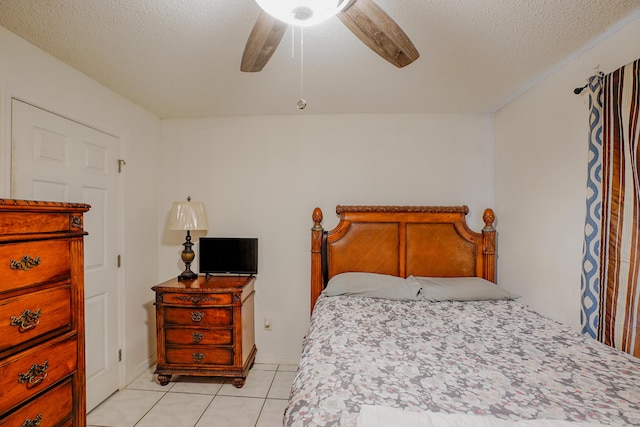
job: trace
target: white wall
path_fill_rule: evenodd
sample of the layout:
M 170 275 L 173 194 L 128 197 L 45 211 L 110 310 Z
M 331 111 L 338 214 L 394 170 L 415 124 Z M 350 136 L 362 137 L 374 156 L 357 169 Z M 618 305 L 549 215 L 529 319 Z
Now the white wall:
M 184 199 L 188 195 L 207 204 L 211 236 L 259 237 L 259 271 L 256 290 L 257 361 L 297 363 L 309 316 L 310 242 L 311 214 L 316 205 L 323 209 L 325 230 L 337 225 L 336 204 L 467 204 L 470 208 L 468 222 L 476 230 L 481 229 L 483 209 L 493 206 L 493 137 L 490 117 L 477 115 L 310 115 L 302 114 L 288 116 L 237 117 L 162 121 L 162 175 L 158 211 L 166 213 L 159 225 L 161 239 L 160 262 L 161 277 L 167 279 L 180 273 L 182 267 L 179 257 L 185 235 L 166 230 L 166 220 L 172 201 Z M 273 331 L 264 331 L 263 322 L 264 317 L 273 318 Z
M 10 100 L 12 96 L 29 101 L 56 113 L 117 135 L 121 141 L 121 157 L 127 161 L 124 173 L 123 203 L 124 209 L 122 216 L 124 223 L 121 246 L 124 266 L 121 270 L 122 302 L 124 313 L 120 316 L 125 334 L 122 341 L 126 366 L 123 382 L 127 383 L 148 366 L 155 353 L 155 331 L 153 297 L 150 287 L 157 283 L 158 273 L 157 249 L 158 239 L 157 233 L 158 161 L 156 148 L 159 137 L 160 125 L 157 118 L 6 30 L 0 26 L 0 84 L 2 105 L 0 128 L 1 161 L 0 186 L 1 197 L 9 197 L 7 178 L 9 161 L 8 157 L 10 142 Z
M 523 296 L 522 301 L 543 314 L 577 328 L 580 324 L 580 279 L 587 176 L 588 96 L 586 92 L 579 96 L 573 93 L 573 88 L 584 85 L 598 64 L 601 71 L 608 73 L 640 57 L 640 19 L 637 19 L 569 61 L 543 81 L 495 114 L 495 144 L 496 156 L 495 189 L 498 238 L 498 279 L 502 285 Z

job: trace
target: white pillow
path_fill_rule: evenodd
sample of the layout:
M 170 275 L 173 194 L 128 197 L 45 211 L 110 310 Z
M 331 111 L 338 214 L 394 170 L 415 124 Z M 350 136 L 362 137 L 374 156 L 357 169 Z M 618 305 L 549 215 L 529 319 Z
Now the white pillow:
M 425 300 L 434 302 L 441 301 L 469 301 L 492 300 L 509 300 L 518 298 L 518 296 L 512 294 L 489 281 L 478 277 L 453 277 L 449 278 L 435 277 L 418 277 L 410 276 L 406 279 L 421 287 L 419 298 Z
M 418 283 L 396 276 L 373 273 L 357 272 L 345 272 L 337 275 L 331 278 L 323 292 L 323 294 L 330 296 L 347 295 L 386 299 L 393 300 L 417 300 L 419 291 L 421 287 Z

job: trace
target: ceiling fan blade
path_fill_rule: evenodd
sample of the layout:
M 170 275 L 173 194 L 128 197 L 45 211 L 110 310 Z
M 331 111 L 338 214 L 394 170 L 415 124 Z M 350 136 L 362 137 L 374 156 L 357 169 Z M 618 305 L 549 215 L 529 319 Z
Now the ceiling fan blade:
M 248 38 L 243 55 L 240 69 L 244 72 L 260 72 L 267 63 L 278 46 L 286 31 L 288 24 L 282 22 L 263 11 L 257 20 Z
M 352 33 L 371 49 L 387 61 L 400 68 L 410 64 L 419 57 L 419 53 L 407 35 L 392 18 L 388 15 L 372 0 L 355 0 L 354 3 L 338 14 L 339 18 Z

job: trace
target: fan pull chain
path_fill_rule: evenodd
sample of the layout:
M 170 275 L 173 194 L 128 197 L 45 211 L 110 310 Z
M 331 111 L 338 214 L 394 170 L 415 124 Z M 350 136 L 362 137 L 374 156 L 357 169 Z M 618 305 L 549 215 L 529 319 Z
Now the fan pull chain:
M 302 26 L 300 29 L 300 99 L 297 103 L 297 108 L 301 110 L 305 109 L 308 103 L 304 99 L 303 95 L 304 85 L 304 29 Z

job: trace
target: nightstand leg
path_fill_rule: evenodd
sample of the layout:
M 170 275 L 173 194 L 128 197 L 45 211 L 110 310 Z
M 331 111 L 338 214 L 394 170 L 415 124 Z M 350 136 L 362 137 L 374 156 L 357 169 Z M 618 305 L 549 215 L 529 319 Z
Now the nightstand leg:
M 159 383 L 163 386 L 167 385 L 168 384 L 170 380 L 172 375 L 170 374 L 158 374 L 158 376 L 157 378 Z
M 245 378 L 243 377 L 234 377 L 233 380 L 233 386 L 237 388 L 241 388 L 244 386 L 245 382 Z

